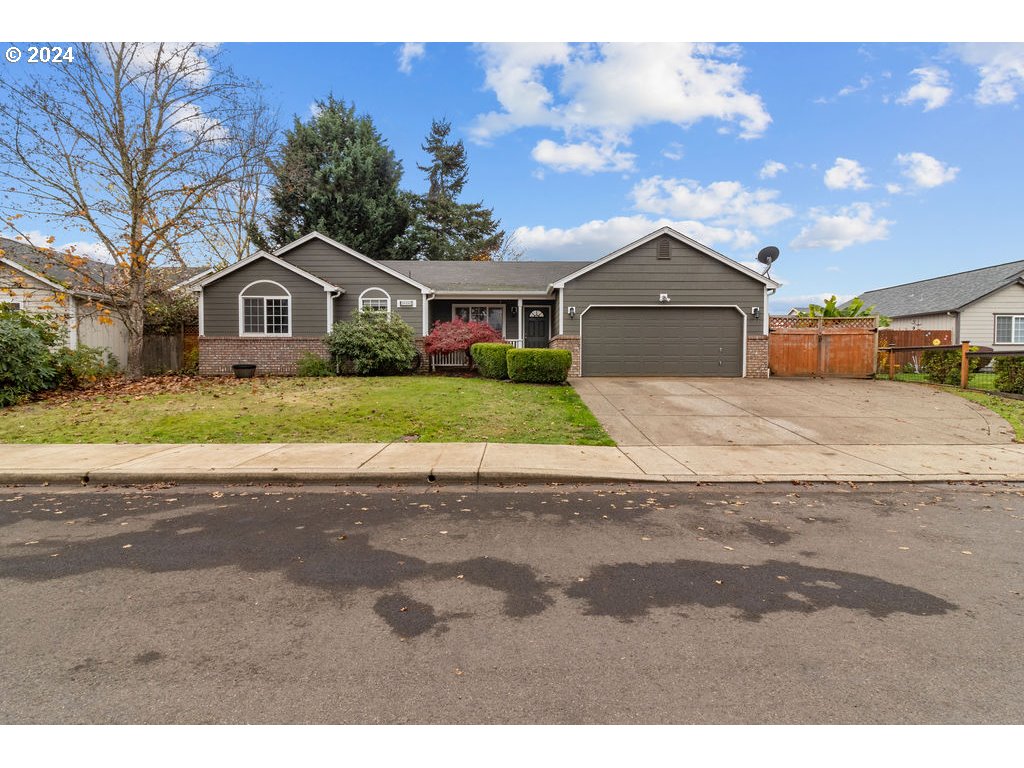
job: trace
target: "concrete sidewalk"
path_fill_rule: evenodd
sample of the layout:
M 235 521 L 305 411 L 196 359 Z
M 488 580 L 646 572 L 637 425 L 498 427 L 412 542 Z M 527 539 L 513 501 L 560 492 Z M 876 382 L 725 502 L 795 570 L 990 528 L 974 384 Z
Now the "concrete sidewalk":
M 604 447 L 483 443 L 361 443 L 351 444 L 29 445 L 0 445 L 0 484 L 53 483 L 127 484 L 162 482 L 196 483 L 271 482 L 331 483 L 522 482 L 725 482 L 846 481 L 869 482 L 969 480 L 1024 481 L 1024 445 L 834 445 L 644 446 Z

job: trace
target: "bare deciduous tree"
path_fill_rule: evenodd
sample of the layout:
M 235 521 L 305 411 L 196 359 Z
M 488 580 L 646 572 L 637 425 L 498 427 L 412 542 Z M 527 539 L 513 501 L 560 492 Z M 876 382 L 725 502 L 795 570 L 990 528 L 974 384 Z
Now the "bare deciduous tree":
M 124 321 L 129 333 L 128 377 L 141 377 L 145 301 L 160 268 L 207 261 L 211 211 L 223 210 L 224 195 L 247 189 L 244 206 L 251 206 L 251 173 L 262 164 L 269 142 L 264 132 L 269 126 L 258 85 L 237 76 L 221 62 L 218 50 L 200 43 L 84 43 L 76 46 L 74 62 L 8 75 L 0 83 L 0 213 L 17 232 L 19 216 L 67 232 L 81 231 L 101 245 L 102 257 L 114 267 L 101 270 L 73 249 L 53 250 L 51 237 L 44 243 L 29 243 L 45 249 L 55 262 L 79 276 L 81 287 L 99 296 Z

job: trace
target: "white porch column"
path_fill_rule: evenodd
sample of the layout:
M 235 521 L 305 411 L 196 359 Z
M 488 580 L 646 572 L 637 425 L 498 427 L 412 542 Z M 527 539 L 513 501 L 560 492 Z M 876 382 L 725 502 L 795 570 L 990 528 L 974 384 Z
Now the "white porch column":
M 525 344 L 523 334 L 524 330 L 523 307 L 523 301 L 520 297 L 518 300 L 518 307 L 517 311 L 518 319 L 518 337 L 520 341 L 520 346 L 524 348 Z

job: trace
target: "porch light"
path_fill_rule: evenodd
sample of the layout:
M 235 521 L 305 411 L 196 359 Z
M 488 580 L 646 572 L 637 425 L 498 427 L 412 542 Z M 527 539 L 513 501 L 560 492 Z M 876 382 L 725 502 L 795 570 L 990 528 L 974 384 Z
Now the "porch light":
M 576 313 L 576 309 L 575 306 L 569 306 L 567 309 L 568 316 L 573 319 Z

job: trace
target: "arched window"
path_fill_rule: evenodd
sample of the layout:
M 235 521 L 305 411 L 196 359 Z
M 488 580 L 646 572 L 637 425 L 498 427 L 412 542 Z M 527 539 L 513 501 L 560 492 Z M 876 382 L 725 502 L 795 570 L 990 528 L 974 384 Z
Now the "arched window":
M 281 285 L 272 281 L 263 280 L 250 283 L 239 293 L 239 332 L 241 336 L 291 336 L 291 294 Z
M 363 291 L 359 297 L 359 307 L 360 311 L 364 310 L 381 311 L 390 313 L 391 309 L 391 296 L 384 290 L 377 287 L 372 287 Z

